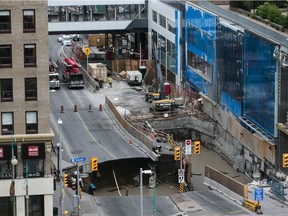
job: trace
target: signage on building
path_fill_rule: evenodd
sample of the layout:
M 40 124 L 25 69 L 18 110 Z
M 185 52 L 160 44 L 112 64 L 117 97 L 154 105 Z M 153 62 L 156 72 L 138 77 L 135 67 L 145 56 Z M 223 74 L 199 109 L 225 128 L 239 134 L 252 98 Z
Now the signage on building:
M 3 147 L 0 147 L 0 158 L 3 158 Z
M 32 144 L 23 144 L 21 145 L 22 151 L 22 159 L 44 159 L 45 157 L 45 144 L 43 143 L 34 143 Z
M 39 147 L 37 146 L 28 146 L 28 156 L 30 157 L 31 155 L 31 157 L 35 156 L 39 156 Z

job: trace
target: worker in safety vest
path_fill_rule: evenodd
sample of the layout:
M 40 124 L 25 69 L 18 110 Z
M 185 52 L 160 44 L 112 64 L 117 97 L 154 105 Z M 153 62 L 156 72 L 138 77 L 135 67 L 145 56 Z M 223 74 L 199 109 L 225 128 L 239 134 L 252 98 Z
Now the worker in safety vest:
M 108 77 L 108 82 L 110 87 L 112 87 L 112 77 L 110 77 L 112 76 Z

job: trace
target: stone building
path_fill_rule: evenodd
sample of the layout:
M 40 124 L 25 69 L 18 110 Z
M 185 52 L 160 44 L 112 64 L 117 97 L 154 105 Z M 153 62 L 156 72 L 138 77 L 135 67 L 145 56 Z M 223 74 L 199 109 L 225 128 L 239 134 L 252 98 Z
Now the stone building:
M 51 174 L 51 144 L 54 134 L 50 127 L 49 89 L 48 76 L 48 16 L 47 1 L 35 1 L 31 0 L 21 1 L 14 0 L 10 1 L 0 0 L 0 87 L 1 91 L 0 112 L 1 123 L 0 146 L 0 201 L 1 215 L 6 216 L 15 215 L 19 216 L 26 215 L 26 212 L 30 212 L 29 215 L 52 215 L 53 211 L 53 177 Z

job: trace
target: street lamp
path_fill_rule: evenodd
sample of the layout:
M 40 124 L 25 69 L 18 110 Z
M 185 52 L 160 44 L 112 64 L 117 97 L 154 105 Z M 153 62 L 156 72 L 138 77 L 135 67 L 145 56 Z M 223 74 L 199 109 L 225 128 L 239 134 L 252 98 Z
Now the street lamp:
M 12 173 L 12 181 L 10 187 L 10 197 L 13 197 L 13 204 L 12 202 L 13 208 L 13 216 L 16 216 L 16 204 L 15 187 L 15 167 L 18 163 L 18 161 L 15 156 L 14 153 L 14 141 L 13 132 L 12 130 L 11 139 L 11 157 Z
M 63 178 L 62 169 L 62 153 L 61 136 L 61 127 L 63 123 L 63 122 L 59 117 L 58 121 L 59 129 L 59 165 L 60 177 L 59 175 L 60 179 L 60 216 L 62 216 L 63 212 L 63 200 L 64 202 L 63 195 L 64 190 L 63 187 L 63 180 L 62 176 Z
M 144 214 L 143 209 L 143 185 L 142 174 L 150 174 L 150 175 L 152 174 L 152 170 L 142 170 L 142 168 L 140 168 L 140 208 L 141 216 L 145 215 Z
M 13 142 L 12 144 L 12 156 L 11 160 L 12 168 L 12 179 L 13 195 L 13 216 L 16 216 L 16 202 L 15 198 L 16 200 L 15 193 L 15 167 L 18 163 L 18 161 L 14 155 L 14 151 Z

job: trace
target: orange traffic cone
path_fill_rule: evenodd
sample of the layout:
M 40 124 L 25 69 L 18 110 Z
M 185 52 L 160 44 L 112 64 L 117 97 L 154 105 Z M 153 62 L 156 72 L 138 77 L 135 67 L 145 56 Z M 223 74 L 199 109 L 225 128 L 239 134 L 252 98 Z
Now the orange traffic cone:
M 132 144 L 132 139 L 130 138 L 129 140 L 129 144 Z

